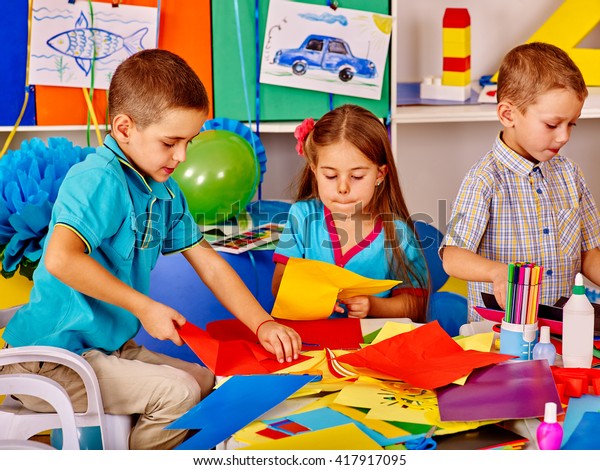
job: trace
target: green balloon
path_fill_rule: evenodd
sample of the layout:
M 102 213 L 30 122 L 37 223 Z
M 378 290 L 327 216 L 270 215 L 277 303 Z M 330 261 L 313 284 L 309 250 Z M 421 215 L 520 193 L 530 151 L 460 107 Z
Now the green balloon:
M 253 198 L 260 178 L 260 166 L 248 141 L 236 133 L 225 130 L 207 130 L 200 133 L 188 146 L 185 162 L 181 163 L 172 176 L 179 185 L 186 198 L 190 211 L 199 225 L 212 225 L 221 223 L 240 213 Z

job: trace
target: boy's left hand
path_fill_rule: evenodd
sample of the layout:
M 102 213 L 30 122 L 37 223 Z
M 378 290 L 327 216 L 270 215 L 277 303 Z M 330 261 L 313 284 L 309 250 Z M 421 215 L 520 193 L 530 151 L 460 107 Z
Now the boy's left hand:
M 290 362 L 297 359 L 302 345 L 301 339 L 298 333 L 293 329 L 274 321 L 268 321 L 261 326 L 258 332 L 258 338 L 262 346 L 268 351 L 276 355 L 278 362 L 282 363 L 285 361 Z
M 348 317 L 353 318 L 366 318 L 370 311 L 371 305 L 369 296 L 363 296 L 358 296 L 352 297 L 345 299 L 338 299 L 342 303 L 346 305 L 347 312 Z

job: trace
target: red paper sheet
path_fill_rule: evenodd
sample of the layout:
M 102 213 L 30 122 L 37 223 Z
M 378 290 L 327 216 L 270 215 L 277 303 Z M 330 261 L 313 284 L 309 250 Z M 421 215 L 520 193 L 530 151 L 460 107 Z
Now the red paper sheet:
M 434 321 L 408 332 L 394 336 L 383 341 L 368 346 L 359 351 L 339 356 L 338 361 L 357 368 L 369 369 L 406 382 L 417 387 L 427 389 L 434 389 L 451 383 L 458 379 L 471 373 L 474 369 L 502 362 L 515 357 L 508 355 L 470 350 L 463 350 L 441 327 L 438 322 Z
M 360 320 L 355 318 L 337 318 L 335 319 L 296 321 L 292 320 L 278 319 L 275 321 L 294 329 L 301 337 L 304 351 L 328 349 L 359 349 L 363 339 Z M 258 338 L 238 319 L 226 319 L 209 322 L 206 326 L 207 333 L 213 338 L 221 341 L 244 340 L 256 343 Z
M 272 373 L 308 359 L 308 356 L 301 356 L 296 360 L 292 362 L 279 363 L 274 355 L 265 350 L 261 345 L 244 340 L 226 341 L 220 341 L 213 338 L 205 331 L 188 321 L 185 325 L 179 328 L 178 332 L 183 340 L 206 366 L 216 375 L 223 376 L 261 374 Z

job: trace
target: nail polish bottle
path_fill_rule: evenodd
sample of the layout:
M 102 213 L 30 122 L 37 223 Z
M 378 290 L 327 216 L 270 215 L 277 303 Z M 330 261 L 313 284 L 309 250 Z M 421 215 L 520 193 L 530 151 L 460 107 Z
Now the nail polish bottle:
M 559 450 L 563 439 L 563 428 L 557 421 L 556 415 L 557 413 L 557 405 L 553 402 L 547 402 L 545 405 L 544 421 L 538 426 L 536 435 L 539 449 L 544 450 Z
M 533 351 L 533 359 L 547 359 L 548 363 L 550 366 L 554 365 L 555 360 L 556 356 L 556 349 L 554 345 L 550 342 L 550 330 L 549 326 L 541 326 L 540 331 L 540 341 L 534 346 Z

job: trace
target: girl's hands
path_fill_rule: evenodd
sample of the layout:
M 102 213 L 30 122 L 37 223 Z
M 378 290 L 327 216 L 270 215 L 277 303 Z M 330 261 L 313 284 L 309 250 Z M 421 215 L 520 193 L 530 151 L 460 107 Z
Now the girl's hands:
M 297 359 L 302 345 L 301 339 L 298 333 L 294 330 L 273 320 L 269 320 L 260 324 L 256 333 L 261 345 L 268 351 L 274 353 L 279 363 L 288 362 Z
M 369 296 L 357 296 L 344 299 L 339 299 L 339 302 L 343 303 L 346 306 L 348 317 L 358 318 L 361 319 L 367 317 L 370 311 L 371 305 Z M 337 308 L 340 305 L 336 304 L 336 311 L 338 311 Z

